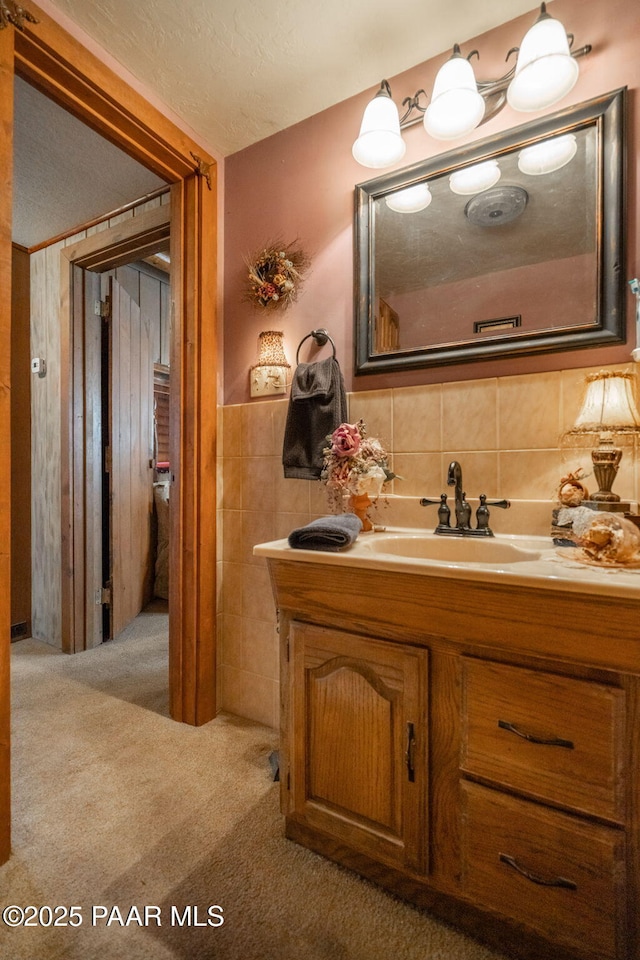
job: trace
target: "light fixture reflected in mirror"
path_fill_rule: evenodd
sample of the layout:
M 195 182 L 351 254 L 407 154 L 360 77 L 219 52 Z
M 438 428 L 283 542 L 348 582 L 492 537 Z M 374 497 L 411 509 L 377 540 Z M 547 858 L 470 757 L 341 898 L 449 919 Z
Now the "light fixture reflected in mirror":
M 463 137 L 501 110 L 507 102 L 515 110 L 527 111 L 542 110 L 563 98 L 575 85 L 579 72 L 577 58 L 589 53 L 592 46 L 586 45 L 575 51 L 571 50 L 572 35 L 568 36 L 562 24 L 547 13 L 546 5 L 542 2 L 538 19 L 524 37 L 520 48 L 513 47 L 506 57 L 518 51 L 517 63 L 499 79 L 486 81 L 477 81 L 469 59 L 479 52 L 473 51 L 465 58 L 456 44 L 450 57 L 438 71 L 429 105 L 422 106 L 419 98 L 427 93 L 422 89 L 401 101 L 406 111 L 401 117 L 392 99 L 389 83 L 383 80 L 379 91 L 365 109 L 359 135 L 352 148 L 353 157 L 364 166 L 381 169 L 397 162 L 404 156 L 405 148 L 401 130 L 422 120 L 427 133 L 436 139 L 447 140 Z
M 427 183 L 423 182 L 389 194 L 385 198 L 386 205 L 392 210 L 399 213 L 407 213 L 418 212 L 427 208 L 430 204 L 432 200 L 432 195 Z
M 493 187 L 500 179 L 501 171 L 497 160 L 489 160 L 484 162 L 461 168 L 450 175 L 449 180 L 450 190 L 459 195 L 473 195 Z
M 520 152 L 518 160 L 518 167 L 521 172 L 532 176 L 547 174 L 559 170 L 573 159 L 577 151 L 577 142 L 574 134 L 566 134 L 559 137 L 549 139 L 525 148 Z

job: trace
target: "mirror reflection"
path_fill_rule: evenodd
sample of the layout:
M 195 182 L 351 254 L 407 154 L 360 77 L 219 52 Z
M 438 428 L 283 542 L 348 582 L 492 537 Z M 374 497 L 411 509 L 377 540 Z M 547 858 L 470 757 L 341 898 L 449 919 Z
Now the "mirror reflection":
M 475 145 L 357 186 L 358 372 L 403 368 L 617 341 L 624 337 L 621 304 L 623 282 L 619 276 L 622 183 L 620 90 L 612 94 Z

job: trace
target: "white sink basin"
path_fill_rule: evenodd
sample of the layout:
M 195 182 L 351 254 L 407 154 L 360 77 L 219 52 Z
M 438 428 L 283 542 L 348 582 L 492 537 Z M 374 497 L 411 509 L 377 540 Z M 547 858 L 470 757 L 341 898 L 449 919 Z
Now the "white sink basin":
M 383 533 L 374 535 L 371 539 L 362 542 L 363 548 L 377 554 L 389 554 L 399 557 L 438 561 L 445 563 L 476 563 L 501 565 L 536 560 L 540 558 L 543 551 L 550 548 L 551 542 L 524 541 L 521 545 L 489 537 L 485 538 L 436 536 L 432 534 L 387 534 Z

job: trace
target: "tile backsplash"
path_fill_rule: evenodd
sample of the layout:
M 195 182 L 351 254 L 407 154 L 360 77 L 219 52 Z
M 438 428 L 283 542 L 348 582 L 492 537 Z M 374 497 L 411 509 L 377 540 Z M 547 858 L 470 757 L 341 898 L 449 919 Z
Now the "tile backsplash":
M 392 467 L 404 479 L 395 481 L 385 504 L 378 505 L 376 523 L 431 528 L 437 523 L 435 508 L 420 508 L 419 497 L 437 498 L 446 487 L 446 468 L 452 458 L 461 461 L 467 497 L 474 508 L 479 494 L 512 500 L 511 510 L 492 510 L 492 527 L 496 532 L 547 534 L 558 482 L 564 473 L 582 465 L 588 474 L 591 470 L 589 450 L 565 450 L 561 444 L 562 433 L 573 424 L 582 400 L 585 375 L 594 368 L 353 393 L 349 395 L 349 421 L 363 418 L 371 435 L 379 436 L 392 455 Z M 275 609 L 265 560 L 253 557 L 253 544 L 286 537 L 292 529 L 328 512 L 324 484 L 283 478 L 281 455 L 288 400 L 284 398 L 219 408 L 219 518 L 218 569 L 219 703 L 222 710 L 278 727 L 278 643 Z M 624 500 L 639 501 L 638 445 L 625 451 L 614 489 Z M 630 369 L 629 364 L 610 369 Z

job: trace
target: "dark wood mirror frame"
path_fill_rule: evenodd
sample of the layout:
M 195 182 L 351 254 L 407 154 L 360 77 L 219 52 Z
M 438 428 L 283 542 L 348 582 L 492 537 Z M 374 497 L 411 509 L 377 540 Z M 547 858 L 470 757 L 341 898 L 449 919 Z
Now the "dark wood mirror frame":
M 385 373 L 450 364 L 583 348 L 624 342 L 625 335 L 624 231 L 623 227 L 625 163 L 624 157 L 626 88 L 622 88 L 535 121 L 519 126 L 504 133 L 437 156 L 357 185 L 355 189 L 355 230 L 354 247 L 356 375 Z M 597 187 L 594 198 L 597 245 L 597 267 L 596 316 L 584 324 L 527 333 L 519 329 L 514 333 L 501 331 L 480 341 L 467 340 L 409 349 L 376 349 L 374 340 L 376 311 L 375 247 L 375 202 L 387 194 L 425 180 L 429 180 L 465 165 L 482 161 L 528 145 L 542 138 L 590 126 L 594 125 L 597 133 Z

